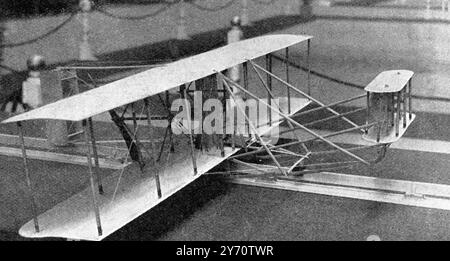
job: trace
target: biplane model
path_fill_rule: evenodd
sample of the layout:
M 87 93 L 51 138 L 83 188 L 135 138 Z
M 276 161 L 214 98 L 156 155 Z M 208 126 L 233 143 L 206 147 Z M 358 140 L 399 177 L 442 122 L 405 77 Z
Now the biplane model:
M 415 117 L 411 110 L 411 71 L 401 70 L 381 72 L 367 87 L 365 94 L 328 104 L 311 96 L 310 73 L 306 72 L 303 86 L 297 87 L 292 83 L 288 60 L 290 47 L 302 43 L 307 43 L 306 62 L 309 68 L 310 35 L 268 35 L 236 42 L 201 54 L 148 68 L 141 68 L 141 72 L 107 83 L 100 83 L 90 76 L 88 67 L 59 68 L 56 73 L 59 82 L 72 77 L 83 83 L 86 90 L 4 120 L 1 124 L 17 124 L 25 173 L 34 217 L 20 229 L 19 234 L 25 237 L 52 237 L 85 240 L 101 240 L 155 206 L 204 174 L 249 177 L 274 181 L 282 179 L 294 180 L 306 174 L 338 169 L 360 164 L 373 165 L 381 160 L 390 144 L 400 139 Z M 29 145 L 23 134 L 24 127 L 29 122 L 45 120 L 56 145 L 77 151 L 78 155 L 84 154 L 90 182 L 88 187 L 39 215 L 27 154 Z M 106 143 L 94 136 L 96 127 L 108 123 L 104 135 L 117 129 L 122 140 L 116 142 L 117 151 L 104 149 Z M 350 147 L 335 143 L 331 138 L 354 131 L 360 132 L 364 145 Z M 106 151 L 119 165 L 119 170 L 106 177 L 100 178 L 101 157 Z M 314 130 L 314 125 L 337 120 L 347 128 L 323 135 Z M 341 113 L 332 107 L 361 99 L 367 102 L 367 107 Z M 282 52 L 286 60 L 280 77 L 273 71 L 272 54 L 276 52 Z M 237 66 L 242 72 L 242 80 L 232 80 L 226 70 Z M 365 120 L 359 124 L 351 116 L 360 112 L 365 115 Z M 320 118 L 309 116 L 321 111 L 326 111 L 331 115 Z

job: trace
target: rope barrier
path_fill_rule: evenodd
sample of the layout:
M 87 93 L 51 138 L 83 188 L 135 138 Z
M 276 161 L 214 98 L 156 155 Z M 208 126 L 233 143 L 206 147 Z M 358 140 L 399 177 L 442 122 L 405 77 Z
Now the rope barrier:
M 228 2 L 221 6 L 219 6 L 212 8 L 206 7 L 199 4 L 195 2 L 189 2 L 189 4 L 193 5 L 195 7 L 200 10 L 205 11 L 216 12 L 227 8 L 234 4 L 235 0 L 229 0 Z
M 15 43 L 0 44 L 0 48 L 12 48 L 21 46 L 33 43 L 43 39 L 57 32 L 58 31 L 74 18 L 77 13 L 76 12 L 72 12 L 70 16 L 58 25 L 52 29 L 45 33 L 32 39 L 21 42 Z
M 13 73 L 20 73 L 20 71 L 14 69 L 8 66 L 0 64 L 0 68 L 2 68 L 9 71 Z
M 96 8 L 95 11 L 99 12 L 99 13 L 112 18 L 124 20 L 141 20 L 146 19 L 157 16 L 158 15 L 164 12 L 170 8 L 171 6 L 175 4 L 176 3 L 172 3 L 166 2 L 165 5 L 158 9 L 153 12 L 144 15 L 136 16 L 125 16 L 114 14 L 102 8 Z
M 79 12 L 72 12 L 69 17 L 53 28 L 47 32 L 36 37 L 32 39 L 26 40 L 21 42 L 0 44 L 0 48 L 14 48 L 33 43 L 46 38 L 57 32 L 72 20 Z M 99 13 L 118 19 L 136 20 L 140 20 L 155 16 L 167 10 L 170 6 L 175 3 L 166 3 L 164 6 L 152 13 L 141 16 L 129 17 L 116 15 L 109 12 L 103 9 L 96 8 Z M 11 71 L 9 68 L 1 67 Z
M 311 74 L 316 76 L 330 81 L 333 82 L 347 86 L 361 90 L 364 90 L 365 86 L 359 85 L 354 83 L 348 82 L 328 76 L 328 75 L 323 74 L 313 70 L 309 70 Z M 412 98 L 423 100 L 437 101 L 444 102 L 449 102 L 450 104 L 450 98 L 442 97 L 433 97 L 418 95 L 412 95 Z M 288 64 L 295 68 L 299 69 L 308 73 L 308 68 L 299 65 L 291 61 L 288 61 Z M 286 63 L 286 59 L 282 57 L 272 54 L 273 57 L 278 60 Z
M 360 89 L 364 89 L 365 87 L 361 85 L 356 84 L 349 82 L 344 81 L 339 79 L 333 78 L 327 75 L 311 70 L 310 69 L 311 74 L 330 81 L 333 82 L 340 84 L 346 85 L 352 87 Z M 298 65 L 291 61 L 287 61 L 289 62 L 287 63 L 295 68 L 305 71 L 308 71 L 308 68 Z M 282 57 L 275 55 L 272 54 L 273 57 L 278 60 L 284 62 L 286 62 L 286 59 Z
M 72 20 L 78 13 L 76 12 L 72 12 L 69 17 L 47 32 L 32 39 L 26 40 L 21 42 L 13 43 L 0 44 L 0 48 L 13 48 L 33 43 L 43 39 L 57 32 Z M 153 17 L 169 9 L 173 5 L 178 3 L 180 1 L 175 1 L 173 2 L 165 2 L 163 6 L 151 13 L 139 16 L 122 16 L 111 13 L 101 8 L 96 8 L 95 11 L 107 16 L 118 19 L 131 20 L 141 20 Z M 310 70 L 311 74 L 329 81 L 362 90 L 366 87 L 365 86 L 337 79 L 316 71 Z M 237 0 L 229 0 L 226 4 L 212 8 L 206 7 L 194 2 L 188 2 L 192 5 L 200 10 L 214 12 L 230 7 Z M 450 102 L 450 98 L 440 97 L 431 97 L 416 95 L 411 96 L 417 99 L 437 101 Z M 304 71 L 308 71 L 308 68 L 297 64 L 291 61 L 287 61 L 289 65 L 293 66 L 293 67 Z M 261 0 L 252 0 L 253 2 L 264 5 L 272 5 L 276 0 L 263 1 Z M 5 69 L 14 73 L 20 73 L 20 72 L 7 66 L 0 64 L 0 68 Z M 275 55 L 271 55 L 276 59 L 283 62 L 287 62 L 285 58 Z M 217 47 L 223 45 L 223 42 L 220 42 L 213 47 Z
M 251 0 L 254 2 L 258 4 L 265 5 L 273 5 L 271 4 L 275 3 L 276 0 L 265 1 L 259 0 Z

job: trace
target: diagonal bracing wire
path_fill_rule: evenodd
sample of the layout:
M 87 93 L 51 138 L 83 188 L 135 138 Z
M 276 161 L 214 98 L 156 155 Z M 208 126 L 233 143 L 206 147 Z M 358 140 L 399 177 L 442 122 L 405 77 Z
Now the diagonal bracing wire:
M 120 184 L 126 165 L 124 165 L 121 170 L 119 176 L 118 180 L 115 187 L 112 198 L 110 203 L 111 205 L 114 201 Z M 128 161 L 128 160 L 130 156 L 130 150 L 133 143 L 129 143 L 131 144 L 127 147 L 127 151 L 125 155 L 125 162 Z M 132 138 L 137 142 L 136 138 L 135 138 L 137 133 L 139 129 L 139 124 L 134 130 L 133 135 L 132 133 Z M 96 84 L 94 80 L 90 74 L 88 72 L 88 76 L 94 84 L 89 86 L 96 86 Z M 145 108 L 143 105 L 140 114 L 142 114 Z M 151 156 L 152 156 L 145 148 L 144 146 L 144 150 Z
M 120 183 L 126 166 L 124 165 L 122 168 L 114 190 L 112 198 L 110 203 L 112 204 L 114 202 Z M 125 162 L 128 161 L 128 160 L 130 156 L 130 151 L 132 144 L 131 142 L 128 148 L 127 147 L 127 152 L 125 158 Z M 138 125 L 135 129 L 133 133 L 133 137 L 137 137 L 134 135 L 136 135 L 139 129 L 140 125 Z M 141 113 L 142 114 L 145 108 L 146 107 L 142 106 Z
M 257 130 L 241 107 L 237 105 L 237 109 L 245 116 L 247 122 L 254 133 L 255 136 L 266 151 L 271 157 L 274 162 L 277 166 L 280 171 L 283 175 L 287 176 L 287 174 L 283 168 L 276 159 L 273 155 L 271 151 L 265 143 L 258 134 Z M 231 83 L 235 83 L 234 82 L 220 72 L 216 72 L 218 73 L 223 77 L 223 81 L 224 85 L 231 96 L 236 103 L 236 98 L 234 94 L 231 90 L 231 88 L 228 82 L 231 81 Z
M 326 139 L 320 135 L 309 129 L 305 127 L 301 124 L 293 120 L 283 113 L 259 98 L 238 84 L 236 83 L 226 76 L 223 76 L 225 81 L 240 89 L 242 91 L 246 93 L 251 97 L 255 99 L 257 99 L 264 105 L 271 109 L 285 118 L 293 124 L 307 132 L 312 135 L 316 138 L 321 140 L 331 146 L 339 150 L 345 154 L 367 165 L 370 165 L 370 163 L 356 155 L 348 151 L 334 143 Z M 361 128 L 361 126 L 357 126 L 354 128 Z M 287 85 L 290 86 L 292 85 Z
M 274 99 L 274 96 L 272 92 L 268 87 L 266 81 L 265 83 L 260 73 L 256 68 L 254 63 L 250 60 L 247 61 L 251 64 L 251 65 L 253 69 L 256 73 L 260 81 L 269 94 L 271 99 Z M 310 152 L 306 145 L 303 143 L 301 143 L 302 148 L 308 153 L 309 152 Z M 287 121 L 287 123 L 289 127 L 291 130 L 295 128 L 294 127 L 291 122 Z M 290 133 L 298 140 L 300 141 L 300 139 L 298 135 L 294 132 Z M 282 111 L 280 106 L 275 100 L 275 104 L 280 111 Z
M 296 92 L 304 96 L 321 106 L 326 106 L 325 104 L 309 95 L 302 91 L 296 88 L 292 85 L 279 77 L 276 75 L 268 71 L 259 65 L 255 63 L 253 63 L 254 66 L 271 76 L 275 79 L 287 86 L 288 86 Z M 346 117 L 341 117 L 342 119 L 351 125 L 355 127 L 356 127 L 360 126 L 350 120 Z M 331 108 L 327 107 L 326 109 L 332 113 L 336 115 L 340 115 L 338 112 Z M 362 133 L 363 132 L 365 131 L 361 129 Z

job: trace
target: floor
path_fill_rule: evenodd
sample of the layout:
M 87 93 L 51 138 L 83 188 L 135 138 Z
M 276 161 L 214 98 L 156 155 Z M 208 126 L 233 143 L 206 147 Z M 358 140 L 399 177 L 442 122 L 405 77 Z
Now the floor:
M 414 207 L 368 201 L 229 184 L 212 177 L 202 177 L 109 237 L 105 240 L 353 240 L 360 241 L 374 235 L 383 240 L 450 240 L 450 211 Z M 424 82 L 431 77 L 438 88 L 429 88 L 432 95 L 441 96 L 449 94 L 443 83 L 449 69 L 448 65 L 442 64 L 432 68 L 424 63 L 398 59 L 384 60 L 380 58 L 367 59 L 367 54 L 361 54 L 358 46 L 355 54 L 345 58 L 346 52 L 340 52 L 337 58 L 322 52 L 312 62 L 315 68 L 346 80 L 364 84 L 385 67 L 408 66 L 419 72 L 419 78 Z M 351 174 L 445 184 L 450 184 L 449 168 L 450 161 L 446 152 L 421 149 L 410 150 L 399 147 L 391 149 L 384 160 L 375 168 L 370 169 L 364 168 L 352 170 Z M 45 171 L 35 178 L 45 178 L 47 186 L 40 188 L 42 198 L 51 198 L 40 207 L 46 209 L 57 203 L 57 198 L 68 197 L 86 186 L 87 181 L 84 167 L 74 165 L 69 168 L 64 164 L 32 161 L 31 167 Z M 448 129 L 450 122 L 447 106 L 418 104 L 421 110 L 417 113 L 417 118 L 405 135 L 409 139 L 422 139 L 444 147 L 449 142 Z M 8 173 L 0 184 L 1 197 L 14 197 L 24 189 L 20 159 L 0 157 L 0 173 Z M 0 240 L 27 240 L 18 236 L 16 232 L 25 216 L 29 216 L 26 204 L 8 204 L 0 202 L 1 212 L 17 218 L 1 219 L 2 229 Z M 373 21 L 350 22 L 339 18 L 324 18 L 312 24 L 294 26 L 282 31 L 294 33 L 317 30 L 327 24 L 334 24 L 346 30 L 355 27 L 360 31 L 372 27 Z M 357 93 L 354 89 L 333 84 L 321 79 L 313 79 L 317 95 L 327 102 L 333 98 Z M 383 28 L 393 31 L 408 25 L 402 23 L 389 26 L 392 21 L 378 21 Z M 18 183 L 20 190 L 14 190 L 7 186 L 8 182 Z M 322 43 L 329 38 L 318 36 Z M 299 74 L 297 81 L 301 82 L 304 76 Z M 425 95 L 428 90 L 420 89 Z M 104 176 L 111 174 L 105 170 Z M 430 25 L 419 24 L 424 28 Z M 342 62 L 346 62 L 347 66 L 342 66 Z

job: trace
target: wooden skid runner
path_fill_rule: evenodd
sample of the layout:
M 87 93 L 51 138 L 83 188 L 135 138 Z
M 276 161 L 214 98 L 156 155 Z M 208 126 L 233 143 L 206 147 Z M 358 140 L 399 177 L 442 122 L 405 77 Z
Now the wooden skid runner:
M 33 159 L 47 161 L 65 163 L 87 166 L 87 161 L 85 156 L 74 155 L 72 154 L 67 154 L 28 149 L 27 152 L 27 156 L 29 159 Z M 118 161 L 109 159 L 99 158 L 99 167 L 109 169 L 121 169 L 130 163 L 121 163 Z M 0 155 L 16 157 L 22 157 L 22 153 L 21 149 L 8 147 L 0 147 Z
M 333 196 L 381 202 L 403 205 L 447 210 L 450 210 L 450 186 L 438 184 L 396 180 L 368 177 L 353 175 L 324 172 L 325 173 L 307 174 L 302 177 L 295 180 L 281 180 L 273 181 L 260 179 L 240 177 L 234 177 L 226 178 L 227 181 L 237 184 L 302 192 Z
M 27 155 L 29 159 L 42 160 L 87 166 L 86 156 L 86 146 L 74 143 L 69 146 L 63 147 L 55 147 L 50 144 L 47 139 L 35 137 L 24 137 L 24 141 L 27 148 Z M 127 152 L 125 147 L 114 147 L 97 145 L 97 149 L 99 156 L 99 163 L 101 168 L 120 169 L 125 166 L 118 160 L 113 159 L 112 157 L 116 158 L 120 158 L 121 155 L 126 155 Z M 23 157 L 22 152 L 18 147 L 20 144 L 19 136 L 0 133 L 0 155 L 16 157 Z M 123 143 L 119 139 L 117 143 Z

